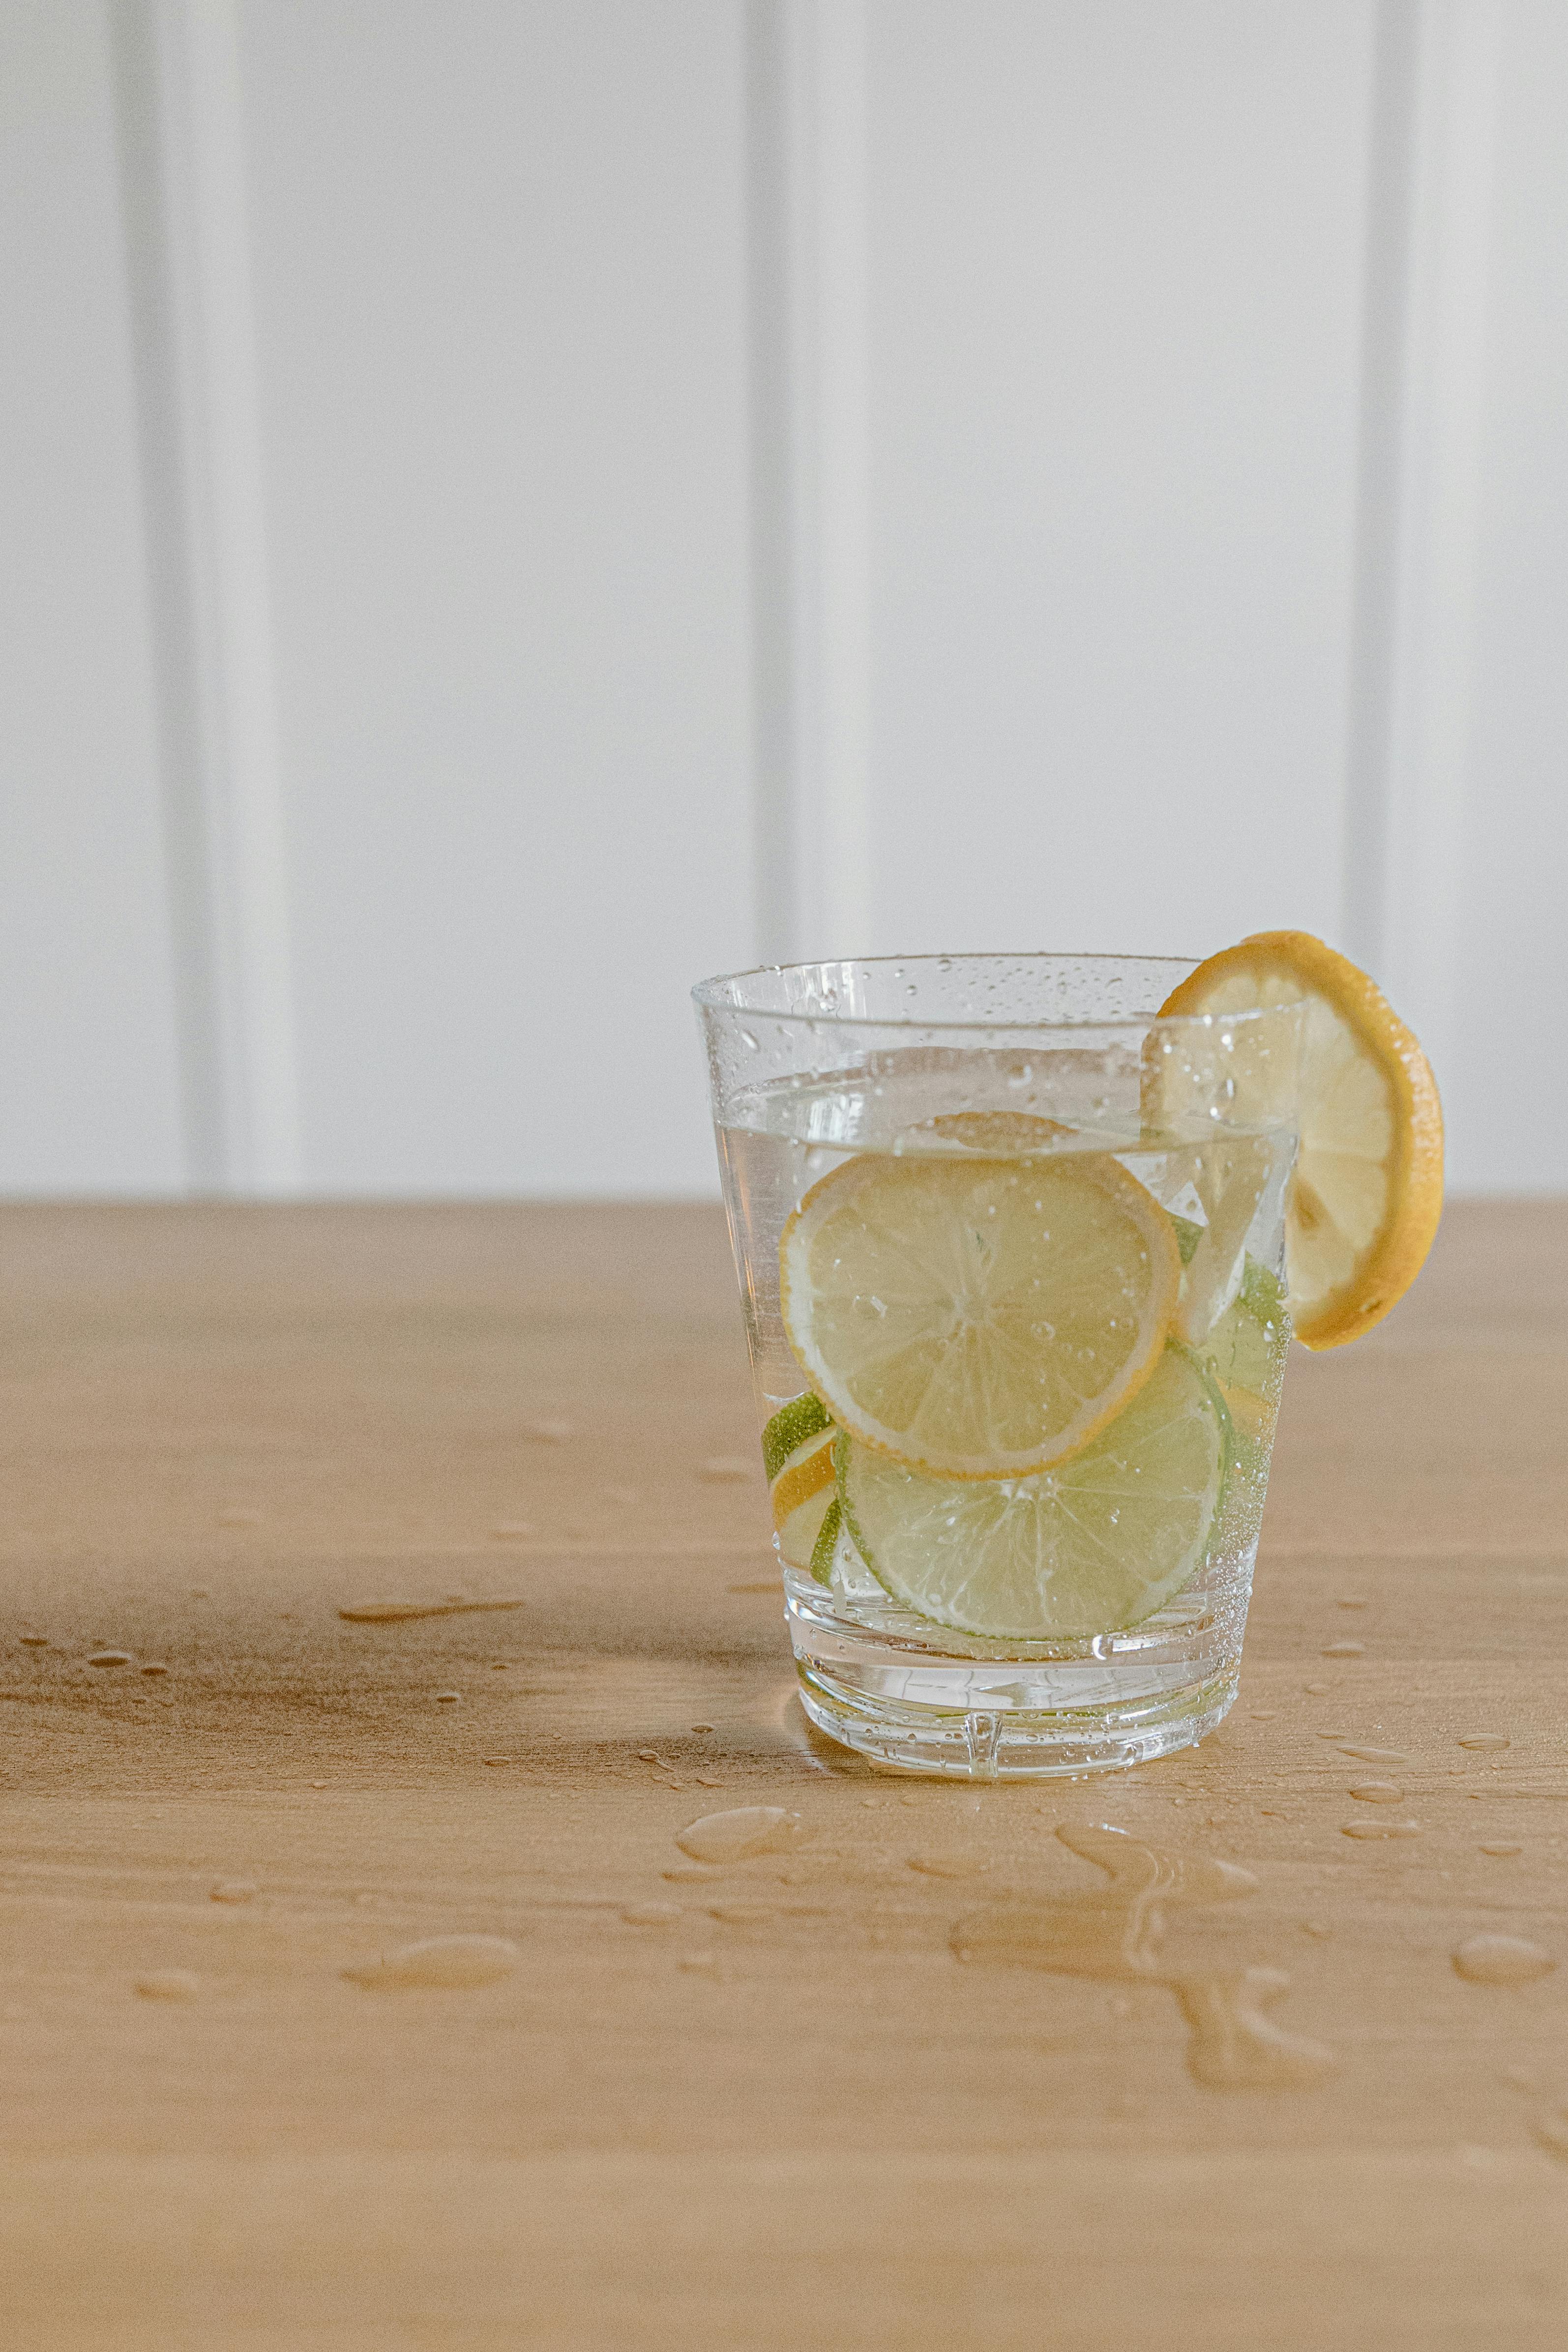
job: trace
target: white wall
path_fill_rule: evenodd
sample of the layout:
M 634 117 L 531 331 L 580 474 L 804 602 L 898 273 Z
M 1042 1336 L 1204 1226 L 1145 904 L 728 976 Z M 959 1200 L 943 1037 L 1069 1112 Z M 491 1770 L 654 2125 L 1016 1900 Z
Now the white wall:
M 1552 0 L 0 0 L 0 499 L 6 559 L 0 620 L 0 1184 L 13 1191 L 637 1193 L 712 1188 L 686 984 L 764 955 L 997 943 L 1205 950 L 1250 928 L 1302 923 L 1370 963 L 1434 1048 L 1460 1187 L 1520 1191 L 1568 1185 L 1563 1056 L 1521 1004 L 1550 1003 L 1568 873 L 1568 11 Z

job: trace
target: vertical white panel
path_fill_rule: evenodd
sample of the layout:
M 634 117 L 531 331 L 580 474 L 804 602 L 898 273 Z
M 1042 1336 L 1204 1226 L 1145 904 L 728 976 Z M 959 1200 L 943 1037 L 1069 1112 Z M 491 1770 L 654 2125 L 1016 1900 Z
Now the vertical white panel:
M 868 938 L 872 849 L 869 821 L 869 591 L 867 333 L 865 13 L 859 0 L 751 0 L 748 15 L 751 149 L 754 618 L 756 623 L 761 952 L 785 959 L 843 954 Z
M 134 399 L 120 225 L 107 9 L 79 0 L 0 0 L 0 1189 L 140 1192 L 179 1187 L 184 1163 L 142 567 Z
M 1449 1041 L 1443 1077 L 1456 1184 L 1474 1191 L 1541 1192 L 1568 1187 L 1568 1053 L 1563 1011 L 1568 895 L 1568 12 L 1558 0 L 1508 0 L 1498 48 L 1497 120 L 1485 317 L 1486 378 L 1480 436 L 1469 738 Z
M 875 0 L 868 12 L 875 942 L 884 948 L 1054 945 L 1201 952 L 1253 928 L 1288 922 L 1334 934 L 1340 913 L 1371 11 L 1352 0 L 1261 8 L 1251 0 Z
M 742 18 L 721 0 L 575 3 L 254 0 L 244 10 L 244 68 L 282 730 L 288 771 L 307 1182 L 325 1190 L 661 1192 L 710 1188 L 711 1160 L 687 986 L 752 954 Z
M 1395 530 L 1389 581 L 1389 677 L 1383 840 L 1367 859 L 1381 879 L 1382 935 L 1366 940 L 1366 960 L 1421 1035 L 1441 1077 L 1452 1066 L 1474 650 L 1499 18 L 1498 0 L 1424 0 L 1409 59 L 1411 99 L 1399 427 L 1387 468 Z
M 251 289 L 250 247 L 235 0 L 122 0 L 117 16 L 127 251 L 137 351 L 149 560 L 187 1124 L 193 1177 L 202 1187 L 261 1193 L 294 1190 L 300 1174 L 294 1033 Z

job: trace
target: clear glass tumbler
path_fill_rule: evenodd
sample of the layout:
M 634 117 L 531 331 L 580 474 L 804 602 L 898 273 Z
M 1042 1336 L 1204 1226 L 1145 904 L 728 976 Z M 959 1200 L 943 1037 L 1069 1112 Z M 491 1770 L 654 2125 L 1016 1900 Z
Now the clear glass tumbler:
M 1071 1774 L 1145 1760 L 1201 1739 L 1233 1703 L 1286 1351 L 1284 1199 L 1296 1150 L 1300 1005 L 1162 1020 L 1157 1009 L 1194 965 L 1183 960 L 1041 955 L 924 957 L 778 967 L 703 982 L 694 992 L 709 1058 L 718 1141 L 792 1637 L 806 1712 L 824 1732 L 888 1766 L 961 1776 Z

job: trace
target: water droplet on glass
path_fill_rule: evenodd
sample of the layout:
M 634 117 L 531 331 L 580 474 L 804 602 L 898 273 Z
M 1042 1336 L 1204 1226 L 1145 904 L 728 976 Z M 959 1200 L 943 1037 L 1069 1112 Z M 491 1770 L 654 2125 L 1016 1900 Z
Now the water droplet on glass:
M 1510 1745 L 1510 1738 L 1498 1734 L 1473 1734 L 1459 1737 L 1458 1744 L 1465 1749 L 1491 1751 L 1507 1749 Z
M 181 2002 L 198 1997 L 201 1990 L 200 1980 L 194 1972 L 174 1969 L 153 1972 L 136 1979 L 134 1990 L 144 1999 Z
M 777 1806 L 753 1806 L 730 1810 L 700 1818 L 677 1833 L 675 1843 L 695 1860 L 707 1863 L 731 1863 L 756 1853 L 785 1851 L 802 1843 L 810 1834 L 800 1814 Z
M 1001 1727 L 1001 1714 L 991 1710 L 976 1710 L 966 1714 L 964 1720 L 964 1735 L 971 1775 L 979 1779 L 988 1780 L 996 1778 Z
M 237 1880 L 218 1881 L 210 1890 L 210 1900 L 225 1904 L 244 1904 L 253 1899 L 259 1890 L 254 1882 Z
M 749 1050 L 757 1051 L 761 1049 L 760 1039 L 751 1031 L 742 1027 L 738 1033 L 742 1041 Z
M 488 1985 L 510 1974 L 521 1958 L 518 1946 L 509 1938 L 495 1936 L 458 1934 L 426 1939 L 405 1946 L 375 1961 L 343 1969 L 344 1977 L 370 1990 L 474 1989 Z
M 1483 1934 L 1471 1937 L 1458 1947 L 1451 1958 L 1455 1971 L 1468 1980 L 1480 1983 L 1514 1985 L 1534 1981 L 1553 1970 L 1556 1961 L 1538 1945 L 1527 1939 L 1495 1934 Z

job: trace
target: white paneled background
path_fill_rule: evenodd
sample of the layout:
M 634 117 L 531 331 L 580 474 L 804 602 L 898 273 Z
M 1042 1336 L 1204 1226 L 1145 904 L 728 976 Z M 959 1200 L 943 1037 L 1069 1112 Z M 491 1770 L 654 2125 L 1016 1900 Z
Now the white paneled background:
M 1568 5 L 1547 0 L 0 0 L 0 1186 L 12 1192 L 628 1194 L 713 1189 L 687 985 L 701 973 L 781 955 L 1025 945 L 1204 952 L 1252 928 L 1320 930 L 1370 966 L 1427 1039 L 1446 1095 L 1456 1184 L 1513 1192 L 1568 1187 L 1568 1058 L 1561 999 L 1568 841 Z

